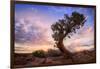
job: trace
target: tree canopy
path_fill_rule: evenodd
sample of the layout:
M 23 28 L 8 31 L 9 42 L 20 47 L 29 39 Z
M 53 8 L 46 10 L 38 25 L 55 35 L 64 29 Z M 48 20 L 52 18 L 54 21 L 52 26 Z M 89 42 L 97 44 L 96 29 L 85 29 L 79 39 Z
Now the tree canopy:
M 56 42 L 57 41 L 64 39 L 66 36 L 69 38 L 72 36 L 69 34 L 74 33 L 76 33 L 76 30 L 81 28 L 84 24 L 86 21 L 86 17 L 82 14 L 79 13 L 75 11 L 76 12 L 72 12 L 71 16 L 68 16 L 68 14 L 64 14 L 64 18 L 63 19 L 59 19 L 56 23 L 52 24 L 51 28 L 53 32 L 52 36 Z

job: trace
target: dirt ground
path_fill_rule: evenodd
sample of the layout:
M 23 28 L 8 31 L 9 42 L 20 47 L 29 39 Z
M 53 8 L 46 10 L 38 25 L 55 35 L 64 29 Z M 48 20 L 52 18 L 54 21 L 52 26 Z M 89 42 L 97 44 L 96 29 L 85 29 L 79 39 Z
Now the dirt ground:
M 25 54 L 19 53 L 21 54 L 15 53 L 14 65 L 15 69 L 17 66 L 18 68 L 21 67 L 19 68 L 26 67 L 30 67 L 45 66 L 57 65 L 61 65 L 65 64 L 63 65 L 77 64 L 93 63 L 97 62 L 96 61 L 96 54 L 94 50 L 92 51 L 84 51 L 76 53 L 73 53 L 72 58 L 66 58 L 62 55 L 56 56 L 52 57 L 54 56 L 49 56 L 48 58 L 48 56 L 40 58 L 40 57 L 31 56 L 33 55 L 31 53 L 27 54 Z

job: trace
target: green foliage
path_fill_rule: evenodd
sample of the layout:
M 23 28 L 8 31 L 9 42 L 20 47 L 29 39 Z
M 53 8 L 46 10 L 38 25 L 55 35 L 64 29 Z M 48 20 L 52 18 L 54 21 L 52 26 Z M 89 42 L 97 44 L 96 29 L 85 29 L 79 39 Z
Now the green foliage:
M 33 56 L 42 58 L 45 57 L 45 52 L 42 50 L 36 50 L 38 51 L 34 51 L 32 54 Z
M 84 24 L 86 21 L 86 17 L 84 15 L 77 12 L 72 12 L 71 16 L 69 16 L 66 14 L 65 14 L 63 19 L 59 19 L 56 23 L 55 21 L 55 24 L 52 24 L 51 28 L 53 32 L 52 37 L 53 37 L 55 41 L 58 41 L 63 40 L 67 35 L 68 38 L 72 38 L 70 37 L 71 35 L 69 34 L 76 33 L 76 29 L 80 29 Z

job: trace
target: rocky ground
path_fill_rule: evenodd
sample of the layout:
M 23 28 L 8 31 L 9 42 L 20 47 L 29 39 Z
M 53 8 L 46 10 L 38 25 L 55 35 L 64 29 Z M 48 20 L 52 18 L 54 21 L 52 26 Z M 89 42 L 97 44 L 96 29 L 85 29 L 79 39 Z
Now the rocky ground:
M 62 55 L 61 54 L 57 56 L 50 56 L 42 57 L 42 58 L 34 56 L 30 53 L 31 54 L 25 54 L 19 53 L 21 54 L 15 53 L 15 55 L 14 59 L 15 57 L 14 63 L 14 67 L 29 67 L 44 66 L 57 65 L 61 65 L 65 64 L 63 65 L 77 64 L 93 63 L 97 62 L 96 61 L 96 54 L 94 50 L 92 51 L 85 51 L 74 53 L 73 52 L 72 58 L 66 58 Z

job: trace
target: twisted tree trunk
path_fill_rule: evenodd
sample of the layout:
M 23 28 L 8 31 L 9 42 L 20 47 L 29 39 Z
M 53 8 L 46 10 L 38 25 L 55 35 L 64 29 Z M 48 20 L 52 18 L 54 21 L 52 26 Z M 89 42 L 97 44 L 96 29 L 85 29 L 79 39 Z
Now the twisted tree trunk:
M 63 41 L 63 39 L 61 40 L 57 43 L 57 46 L 64 56 L 64 57 L 68 58 L 72 58 L 72 53 L 67 50 L 64 46 Z

